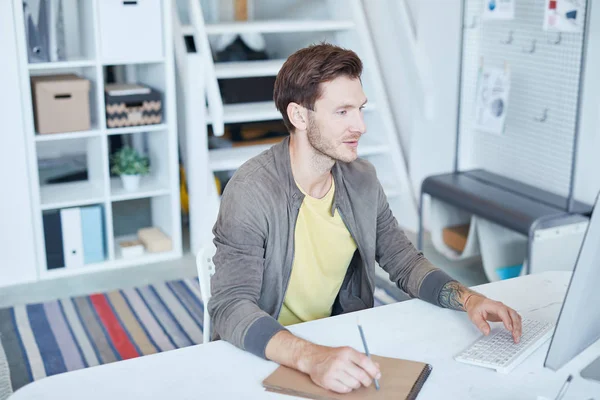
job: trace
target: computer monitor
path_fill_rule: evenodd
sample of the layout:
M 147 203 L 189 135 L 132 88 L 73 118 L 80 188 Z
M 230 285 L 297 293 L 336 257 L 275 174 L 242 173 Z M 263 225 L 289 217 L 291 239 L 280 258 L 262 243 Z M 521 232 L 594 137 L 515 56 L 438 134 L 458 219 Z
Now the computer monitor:
M 583 242 L 575 265 L 545 361 L 543 366 L 556 371 L 600 338 L 600 218 L 600 193 L 596 200 Z M 580 372 L 582 377 L 600 381 L 600 357 Z

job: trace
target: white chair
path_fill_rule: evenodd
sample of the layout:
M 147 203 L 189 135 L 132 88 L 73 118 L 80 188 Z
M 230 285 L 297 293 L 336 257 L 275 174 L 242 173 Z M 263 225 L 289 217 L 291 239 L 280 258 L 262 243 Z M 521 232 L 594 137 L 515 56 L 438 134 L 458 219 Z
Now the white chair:
M 215 272 L 215 266 L 212 260 L 212 258 L 217 250 L 212 241 L 207 241 L 205 245 L 197 252 L 196 258 L 196 262 L 201 293 L 204 310 L 203 327 L 203 343 L 208 343 L 210 340 L 210 318 L 208 310 L 208 305 L 211 295 L 210 281 Z

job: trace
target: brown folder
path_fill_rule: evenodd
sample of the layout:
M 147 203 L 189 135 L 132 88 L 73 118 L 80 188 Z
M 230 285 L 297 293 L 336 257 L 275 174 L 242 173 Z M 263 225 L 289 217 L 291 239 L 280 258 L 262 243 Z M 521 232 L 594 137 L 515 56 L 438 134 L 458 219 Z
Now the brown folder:
M 379 380 L 380 390 L 376 390 L 374 384 L 369 387 L 362 387 L 346 394 L 341 394 L 326 390 L 313 383 L 309 376 L 287 367 L 281 366 L 262 382 L 267 391 L 318 400 L 329 400 L 346 399 L 350 400 L 373 399 L 415 399 L 429 375 L 432 369 L 431 365 L 422 362 L 382 357 L 373 355 L 372 359 L 380 364 L 380 369 L 382 376 Z

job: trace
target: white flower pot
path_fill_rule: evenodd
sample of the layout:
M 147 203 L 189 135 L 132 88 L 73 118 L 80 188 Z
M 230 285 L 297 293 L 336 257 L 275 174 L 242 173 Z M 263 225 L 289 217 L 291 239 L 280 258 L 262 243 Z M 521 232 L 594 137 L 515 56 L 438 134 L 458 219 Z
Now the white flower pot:
M 130 192 L 138 190 L 141 176 L 139 175 L 121 175 L 121 177 L 123 184 L 125 190 Z

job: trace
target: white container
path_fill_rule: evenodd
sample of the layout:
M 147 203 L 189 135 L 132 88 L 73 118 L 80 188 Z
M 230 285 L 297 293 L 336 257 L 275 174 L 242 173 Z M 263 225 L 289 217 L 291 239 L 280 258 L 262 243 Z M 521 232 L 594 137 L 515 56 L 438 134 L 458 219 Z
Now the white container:
M 134 192 L 138 190 L 141 176 L 139 175 L 121 175 L 121 179 L 123 184 L 124 189 L 129 192 Z
M 133 258 L 141 256 L 145 253 L 145 249 L 143 243 L 138 240 L 134 240 L 130 241 L 125 241 L 119 242 L 119 246 L 122 258 Z
M 163 45 L 162 0 L 98 0 L 100 53 L 101 60 L 105 63 L 109 62 L 118 63 L 159 60 L 164 56 Z

